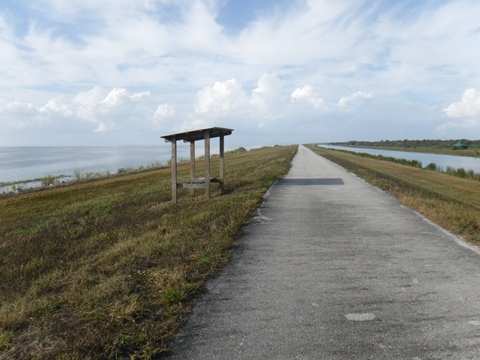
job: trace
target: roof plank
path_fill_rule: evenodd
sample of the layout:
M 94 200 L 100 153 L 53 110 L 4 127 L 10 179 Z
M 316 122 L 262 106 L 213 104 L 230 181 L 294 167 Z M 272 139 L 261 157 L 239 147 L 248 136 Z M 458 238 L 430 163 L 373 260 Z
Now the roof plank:
M 204 140 L 206 132 L 210 134 L 210 138 L 214 138 L 222 136 L 227 136 L 232 134 L 233 129 L 224 128 L 218 127 L 211 127 L 213 128 L 208 128 L 197 130 L 190 131 L 168 135 L 162 136 L 165 140 L 167 142 L 177 141 L 182 140 L 185 142 L 194 142 L 200 140 Z

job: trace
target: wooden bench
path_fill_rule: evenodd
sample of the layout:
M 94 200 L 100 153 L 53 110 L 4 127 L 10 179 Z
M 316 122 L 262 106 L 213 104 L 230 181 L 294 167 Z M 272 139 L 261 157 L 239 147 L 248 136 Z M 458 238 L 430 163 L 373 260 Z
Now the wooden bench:
M 205 177 L 198 177 L 196 178 L 187 180 L 186 182 L 182 183 L 177 183 L 177 188 L 196 189 L 206 188 L 206 181 Z M 216 177 L 211 177 L 210 179 L 210 183 L 219 183 L 220 185 L 220 189 L 223 190 L 223 186 L 224 182 L 220 179 L 214 178 Z

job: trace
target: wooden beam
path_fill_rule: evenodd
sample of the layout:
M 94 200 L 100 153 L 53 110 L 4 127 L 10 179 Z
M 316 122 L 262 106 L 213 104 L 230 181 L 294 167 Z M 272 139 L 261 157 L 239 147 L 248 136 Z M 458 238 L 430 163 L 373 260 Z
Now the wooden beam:
M 210 135 L 209 131 L 205 131 L 204 133 L 205 159 L 205 196 L 209 198 L 210 196 Z
M 171 142 L 171 152 L 172 150 L 171 158 L 171 162 L 172 182 L 172 201 L 173 203 L 177 203 L 177 142 L 175 137 L 174 137 Z
M 222 134 L 219 138 L 219 144 L 220 166 L 219 164 L 220 170 L 219 179 L 221 180 L 220 187 L 220 188 L 223 192 L 224 188 L 224 137 Z
M 192 141 L 190 143 L 190 179 L 195 179 L 195 143 L 196 142 Z M 195 190 L 193 187 L 192 192 L 193 196 L 195 196 Z

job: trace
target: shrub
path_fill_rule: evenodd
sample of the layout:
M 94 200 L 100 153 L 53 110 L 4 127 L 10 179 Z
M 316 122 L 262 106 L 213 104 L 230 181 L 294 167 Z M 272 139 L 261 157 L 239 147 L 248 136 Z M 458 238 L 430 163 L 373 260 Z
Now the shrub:
M 456 176 L 463 178 L 466 178 L 467 177 L 467 173 L 465 169 L 463 168 L 458 168 L 456 171 Z
M 434 171 L 438 171 L 438 168 L 436 164 L 432 162 L 433 163 L 429 163 L 425 168 L 425 169 Z
M 58 177 L 51 175 L 47 175 L 40 180 L 42 187 L 44 187 L 52 185 L 57 185 L 59 181 L 58 182 Z

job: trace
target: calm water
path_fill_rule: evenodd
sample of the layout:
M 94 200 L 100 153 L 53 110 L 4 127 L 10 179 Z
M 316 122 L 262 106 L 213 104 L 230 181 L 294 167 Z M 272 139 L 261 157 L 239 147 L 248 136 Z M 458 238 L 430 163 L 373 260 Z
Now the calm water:
M 99 172 L 103 173 L 107 172 L 116 173 L 119 168 L 137 168 L 141 166 L 149 166 L 155 163 L 166 163 L 170 158 L 170 144 L 161 146 L 133 146 L 111 147 L 0 147 L 0 183 L 29 180 L 52 175 L 58 176 L 63 175 L 71 179 L 77 170 L 83 174 Z M 184 155 L 180 148 L 178 156 L 186 157 L 187 149 Z M 7 191 L 12 187 L 7 185 L 8 189 L 2 188 Z
M 461 156 L 444 155 L 423 153 L 405 152 L 399 151 L 372 149 L 358 148 L 319 144 L 318 146 L 326 148 L 344 150 L 361 153 L 367 153 L 373 155 L 379 155 L 388 156 L 396 158 L 402 158 L 408 160 L 417 160 L 421 162 L 423 167 L 424 167 L 431 163 L 434 163 L 444 170 L 448 167 L 455 168 L 455 169 L 462 168 L 466 170 L 472 170 L 476 172 L 480 172 L 480 158 L 467 157 Z

